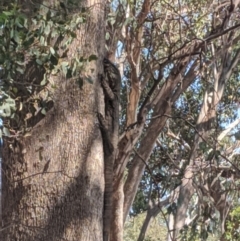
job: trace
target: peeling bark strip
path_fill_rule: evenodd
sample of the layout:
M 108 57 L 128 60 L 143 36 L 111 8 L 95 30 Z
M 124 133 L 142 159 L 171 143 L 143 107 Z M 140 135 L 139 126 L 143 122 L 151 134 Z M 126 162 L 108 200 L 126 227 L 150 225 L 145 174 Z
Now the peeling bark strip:
M 102 135 L 103 140 L 104 156 L 104 162 L 105 166 L 104 170 L 105 182 L 104 203 L 103 226 L 103 241 L 109 241 L 112 221 L 112 204 L 113 182 L 113 168 L 115 160 L 118 141 L 119 119 L 119 105 L 120 89 L 121 77 L 119 71 L 114 64 L 109 61 L 109 60 L 104 58 L 103 65 L 104 63 L 104 76 L 101 77 L 101 84 L 104 91 L 105 101 L 105 118 L 98 112 L 98 119 L 100 124 L 100 128 Z

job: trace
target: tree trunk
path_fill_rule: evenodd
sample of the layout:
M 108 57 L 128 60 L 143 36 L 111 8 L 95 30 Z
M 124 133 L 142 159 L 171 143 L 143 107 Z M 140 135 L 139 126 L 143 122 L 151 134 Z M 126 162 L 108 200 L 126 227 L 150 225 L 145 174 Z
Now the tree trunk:
M 102 141 L 96 116 L 96 112 L 104 109 L 103 96 L 98 79 L 98 73 L 102 72 L 102 66 L 101 61 L 103 57 L 104 45 L 104 3 L 100 0 L 83 2 L 85 6 L 91 6 L 88 21 L 76 32 L 77 36 L 70 48 L 68 56 L 73 56 L 79 48 L 87 55 L 96 54 L 98 61 L 91 61 L 86 68 L 86 74 L 93 80 L 93 84 L 84 83 L 81 91 L 75 80 L 66 80 L 63 76 L 51 77 L 57 87 L 53 92 L 54 107 L 47 113 L 46 117 L 33 127 L 30 137 L 15 139 L 4 139 L 3 162 L 3 225 L 0 240 L 9 241 L 33 241 L 81 240 L 88 241 L 102 240 L 102 224 L 104 181 L 103 168 L 104 170 Z
M 155 218 L 161 211 L 162 209 L 162 207 L 167 206 L 165 205 L 169 204 L 169 198 L 166 198 L 166 199 L 160 202 L 150 201 L 146 216 L 145 218 L 138 238 L 137 241 L 143 241 L 145 238 L 145 236 L 149 227 L 149 225 L 153 217 Z
M 124 199 L 123 186 L 123 182 L 121 178 L 121 181 L 113 186 L 113 211 L 112 228 L 112 232 L 111 241 L 122 241 L 123 239 L 123 207 Z

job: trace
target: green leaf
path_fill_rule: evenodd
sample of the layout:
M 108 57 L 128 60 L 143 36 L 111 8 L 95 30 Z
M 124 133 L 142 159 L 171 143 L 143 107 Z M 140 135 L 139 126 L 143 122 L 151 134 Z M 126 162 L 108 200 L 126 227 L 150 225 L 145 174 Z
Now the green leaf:
M 45 115 L 47 114 L 46 109 L 44 107 L 41 111 L 42 114 Z
M 15 21 L 16 24 L 19 28 L 23 28 L 24 20 L 24 18 L 22 17 L 17 17 Z
M 11 29 L 10 34 L 10 38 L 13 38 L 14 36 L 14 29 Z
M 19 65 L 24 66 L 26 64 L 24 62 L 16 61 L 14 62 Z
M 13 14 L 14 16 L 13 11 L 4 11 L 1 13 L 3 13 L 7 16 L 13 16 Z
M 106 31 L 105 40 L 109 40 L 110 39 L 110 35 L 108 31 L 107 33 Z
M 81 23 L 85 22 L 83 21 L 85 20 L 81 17 L 78 17 L 76 20 L 76 24 Z
M 24 69 L 19 67 L 17 67 L 16 70 L 17 71 L 22 74 L 24 73 Z
M 95 55 L 90 55 L 88 59 L 89 61 L 90 62 L 94 60 L 97 60 L 99 58 Z
M 8 136 L 6 137 L 10 136 L 10 133 L 8 128 L 4 127 L 3 128 L 3 132 L 4 136 Z
M 21 39 L 19 35 L 19 32 L 15 31 L 14 34 L 14 39 L 16 43 L 20 43 Z
M 18 91 L 19 90 L 15 87 L 13 87 L 13 92 L 16 94 Z
M 65 61 L 66 62 L 61 62 L 61 66 L 66 68 L 67 67 L 69 66 L 69 63 Z
M 41 81 L 40 85 L 42 86 L 46 85 L 46 78 L 45 78 Z
M 53 30 L 52 32 L 51 30 L 51 37 L 53 38 L 58 35 L 59 35 L 59 32 L 57 30 Z
M 46 45 L 45 38 L 46 37 L 42 36 L 40 38 L 40 44 L 44 46 Z
M 37 64 L 42 65 L 43 64 L 41 60 L 40 59 L 36 59 Z
M 13 99 L 9 97 L 4 101 L 11 107 L 15 107 L 15 103 L 14 99 Z
M 67 62 L 62 62 L 61 65 L 62 70 L 64 75 L 67 76 L 69 65 L 69 63 Z
M 55 50 L 51 47 L 50 46 L 50 51 L 52 55 L 55 55 Z
M 50 31 L 50 27 L 51 26 L 47 25 L 44 30 L 45 35 L 49 35 L 49 34 L 51 30 Z

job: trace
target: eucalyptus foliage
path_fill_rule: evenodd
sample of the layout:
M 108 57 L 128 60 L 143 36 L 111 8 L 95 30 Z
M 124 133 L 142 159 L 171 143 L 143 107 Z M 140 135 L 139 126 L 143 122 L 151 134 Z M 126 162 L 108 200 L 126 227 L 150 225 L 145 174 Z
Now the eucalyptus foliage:
M 68 13 L 73 10 L 77 3 L 76 1 L 69 1 L 67 5 L 61 2 L 53 8 L 46 5 L 48 4 L 34 4 L 28 8 L 34 8 L 33 13 L 31 16 L 24 12 L 22 7 L 13 1 L 1 6 L 0 19 L 0 118 L 11 120 L 4 123 L 5 129 L 1 134 L 8 135 L 19 133 L 25 133 L 29 127 L 26 120 L 35 117 L 40 111 L 44 116 L 48 110 L 48 104 L 51 99 L 51 94 L 57 86 L 50 84 L 49 75 L 56 75 L 60 73 L 68 78 L 74 78 L 80 87 L 83 85 L 84 78 L 81 76 L 81 72 L 89 61 L 97 60 L 96 55 L 84 55 L 81 49 L 77 50 L 70 62 L 65 59 L 70 45 L 76 37 L 76 32 L 82 24 L 86 22 L 88 14 L 88 9 L 82 8 L 81 14 Z M 39 76 L 34 76 L 31 72 L 34 68 L 38 70 Z M 86 77 L 85 80 L 92 83 L 92 80 Z M 24 123 L 19 120 L 25 119 Z

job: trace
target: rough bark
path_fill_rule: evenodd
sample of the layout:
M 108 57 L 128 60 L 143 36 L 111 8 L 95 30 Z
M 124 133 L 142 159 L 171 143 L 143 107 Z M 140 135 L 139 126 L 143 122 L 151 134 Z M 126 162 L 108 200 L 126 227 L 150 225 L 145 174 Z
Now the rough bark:
M 101 81 L 104 92 L 105 98 L 105 118 L 98 112 L 98 117 L 100 124 L 101 131 L 103 140 L 104 150 L 104 171 L 105 181 L 104 202 L 103 241 L 109 241 L 111 238 L 111 232 L 112 218 L 113 180 L 113 169 L 117 151 L 118 140 L 119 134 L 119 106 L 120 90 L 121 76 L 118 70 L 115 65 L 108 60 L 104 58 L 104 75 Z
M 52 80 L 57 87 L 53 92 L 54 107 L 47 113 L 46 117 L 37 124 L 33 129 L 30 137 L 15 139 L 4 139 L 3 164 L 3 225 L 0 239 L 5 241 L 16 240 L 27 241 L 34 240 L 38 241 L 71 240 L 84 240 L 88 241 L 102 240 L 102 219 L 104 186 L 103 173 L 103 153 L 102 142 L 96 116 L 98 109 L 103 109 L 103 96 L 99 88 L 98 73 L 102 71 L 102 64 L 100 60 L 87 65 L 86 72 L 92 78 L 93 84 L 84 83 L 82 91 L 74 80 L 67 80 L 61 76 L 53 77 Z M 81 48 L 85 54 L 96 54 L 101 60 L 103 56 L 104 40 L 103 26 L 104 6 L 103 1 L 84 1 L 85 6 L 91 6 L 89 21 L 76 32 L 77 36 L 68 53 L 69 60 L 75 54 L 76 50 Z

